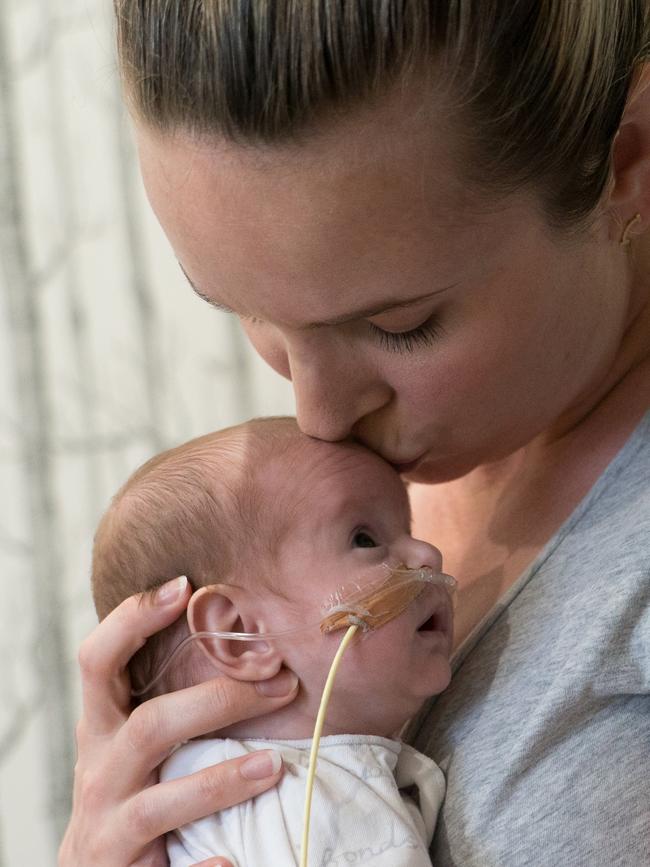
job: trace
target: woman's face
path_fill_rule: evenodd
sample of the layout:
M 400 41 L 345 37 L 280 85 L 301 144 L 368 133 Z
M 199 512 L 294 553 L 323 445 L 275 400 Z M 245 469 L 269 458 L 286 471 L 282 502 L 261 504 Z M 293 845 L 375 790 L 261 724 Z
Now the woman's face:
M 489 206 L 463 183 L 456 156 L 456 135 L 402 95 L 347 118 L 300 146 L 254 149 L 221 142 L 197 143 L 183 136 L 162 137 L 141 128 L 138 132 L 140 159 L 148 196 L 187 276 L 200 295 L 237 313 L 253 345 L 271 366 L 294 383 L 299 426 L 310 435 L 331 441 L 352 435 L 395 464 L 413 481 L 439 481 L 457 477 L 482 464 L 498 460 L 543 433 L 579 417 L 595 400 L 624 329 L 628 300 L 621 289 L 625 255 L 610 238 L 605 217 L 571 240 L 552 234 L 532 193 L 517 193 Z

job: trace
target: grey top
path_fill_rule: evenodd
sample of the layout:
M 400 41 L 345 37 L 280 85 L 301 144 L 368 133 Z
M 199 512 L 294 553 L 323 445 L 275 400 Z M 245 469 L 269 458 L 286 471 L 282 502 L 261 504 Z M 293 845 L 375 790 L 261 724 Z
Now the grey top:
M 431 849 L 434 867 L 636 867 L 650 864 L 650 417 L 649 413 L 579 506 L 457 655 L 452 687 L 413 721 L 407 740 L 438 762 L 447 779 L 447 794 Z

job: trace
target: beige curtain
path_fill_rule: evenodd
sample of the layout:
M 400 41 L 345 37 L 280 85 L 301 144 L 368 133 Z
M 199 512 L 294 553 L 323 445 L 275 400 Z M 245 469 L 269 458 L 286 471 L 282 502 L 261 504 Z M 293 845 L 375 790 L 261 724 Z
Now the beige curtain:
M 0 581 L 0 867 L 27 864 L 55 867 L 58 842 L 67 821 L 74 751 L 73 730 L 80 706 L 75 650 L 95 622 L 88 586 L 89 556 L 94 526 L 108 499 L 133 468 L 156 451 L 190 437 L 255 415 L 294 412 L 290 388 L 251 354 L 236 323 L 197 300 L 187 286 L 143 196 L 128 125 L 120 101 L 114 58 L 110 0 L 0 0 Z

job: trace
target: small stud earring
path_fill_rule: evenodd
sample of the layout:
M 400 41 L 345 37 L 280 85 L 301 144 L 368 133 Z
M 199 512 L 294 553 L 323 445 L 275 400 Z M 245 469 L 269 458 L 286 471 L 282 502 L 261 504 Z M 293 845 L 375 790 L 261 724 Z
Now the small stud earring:
M 641 216 L 640 213 L 637 213 L 627 221 L 624 228 L 619 242 L 621 247 L 629 247 L 631 243 L 631 238 L 628 236 L 631 229 L 637 222 L 641 220 Z

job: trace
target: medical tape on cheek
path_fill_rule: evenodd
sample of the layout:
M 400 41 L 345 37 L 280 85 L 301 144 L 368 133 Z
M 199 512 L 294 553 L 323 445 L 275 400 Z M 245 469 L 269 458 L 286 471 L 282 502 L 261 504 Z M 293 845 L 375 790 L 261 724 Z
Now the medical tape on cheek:
M 434 573 L 428 566 L 413 570 L 401 565 L 392 569 L 384 563 L 384 568 L 387 573 L 384 578 L 362 587 L 357 584 L 351 591 L 341 586 L 325 607 L 326 614 L 320 620 L 304 623 L 278 632 L 246 633 L 223 631 L 203 631 L 192 633 L 185 638 L 172 650 L 147 683 L 130 691 L 133 697 L 139 698 L 149 692 L 190 644 L 200 640 L 206 642 L 217 639 L 246 642 L 263 640 L 270 641 L 293 641 L 319 627 L 322 635 L 353 626 L 357 626 L 362 637 L 370 633 L 401 614 L 429 585 L 443 586 L 452 594 L 457 584 L 454 579 L 442 573 Z
M 351 594 L 346 594 L 341 591 L 336 595 L 341 601 L 333 605 L 320 623 L 321 632 L 325 634 L 354 625 L 358 626 L 365 632 L 379 628 L 405 611 L 413 601 L 423 593 L 427 586 L 435 585 L 444 587 L 449 593 L 453 593 L 456 587 L 456 580 L 442 573 L 434 573 L 428 566 L 413 570 L 401 565 L 391 570 L 384 580 L 363 590 L 359 588 Z

